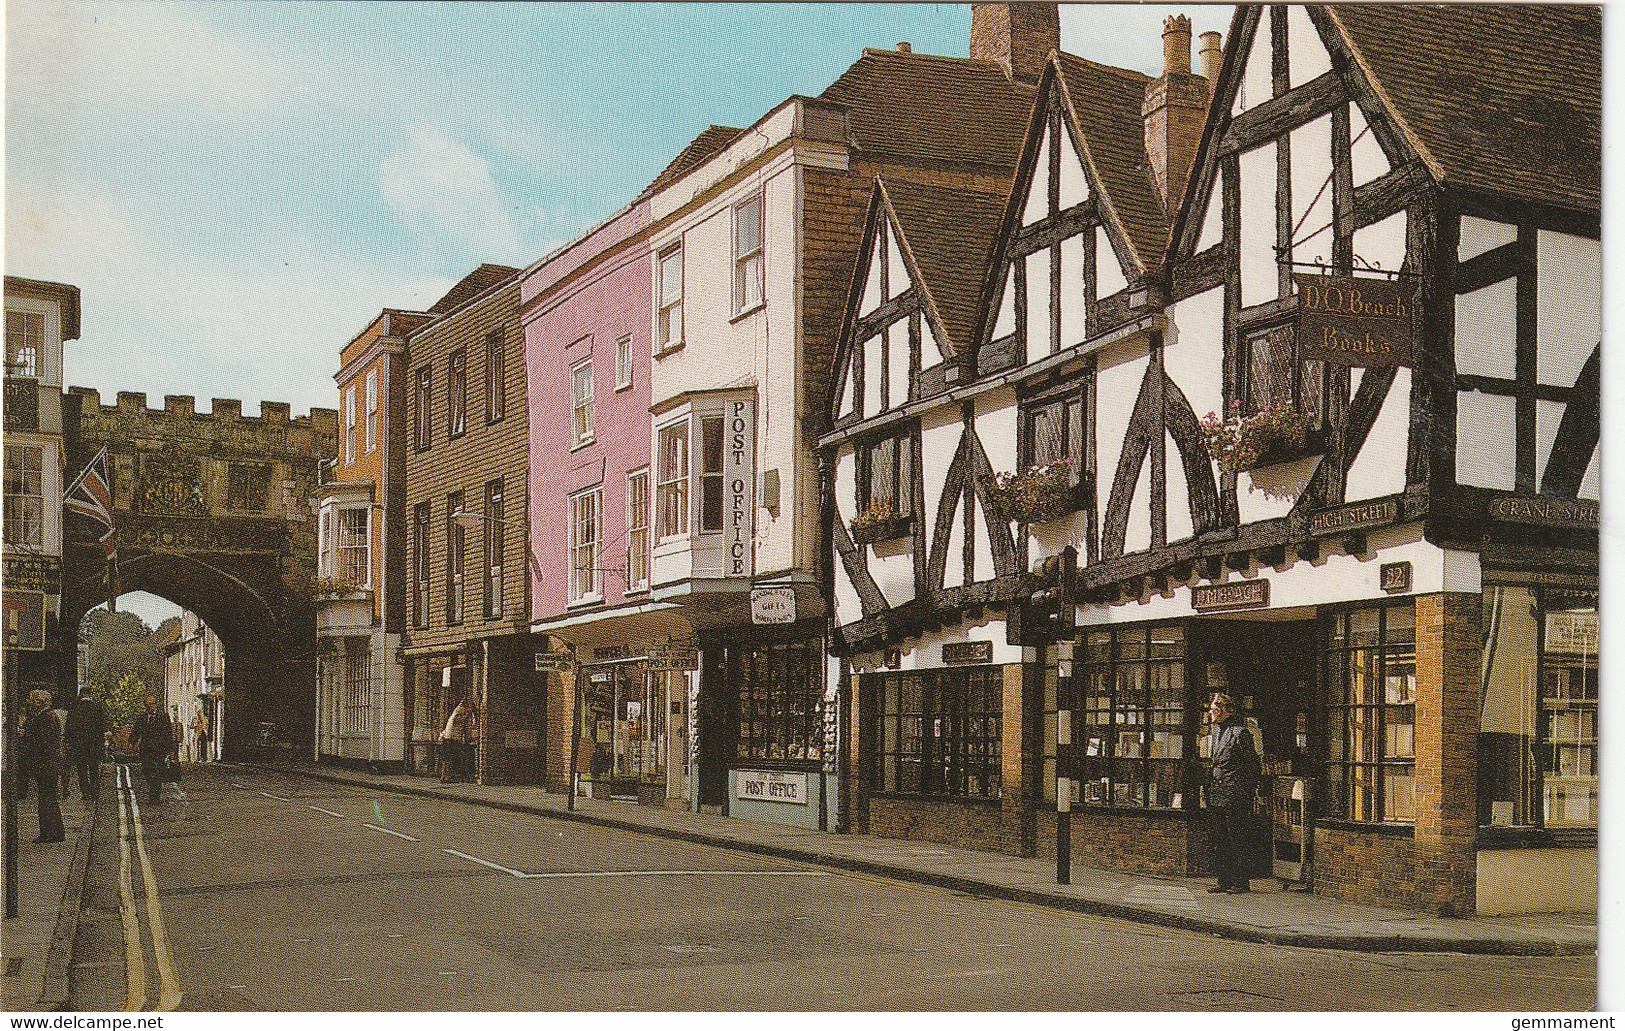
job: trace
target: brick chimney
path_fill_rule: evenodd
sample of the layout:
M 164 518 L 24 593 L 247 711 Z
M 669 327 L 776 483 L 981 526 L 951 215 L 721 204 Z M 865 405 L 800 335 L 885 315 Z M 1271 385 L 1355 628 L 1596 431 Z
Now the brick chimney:
M 1163 35 L 1164 74 L 1147 85 L 1142 110 L 1146 154 L 1167 211 L 1172 213 L 1182 198 L 1204 125 L 1210 93 L 1210 84 L 1206 78 L 1191 72 L 1191 29 L 1189 19 L 1182 14 L 1165 19 Z M 1208 34 L 1204 34 L 1204 61 L 1208 60 Z
M 1060 49 L 1059 5 L 1052 2 L 1018 2 L 1014 3 L 973 3 L 970 45 L 970 58 L 998 62 L 1013 80 L 1034 84 L 1041 74 L 1049 53 Z

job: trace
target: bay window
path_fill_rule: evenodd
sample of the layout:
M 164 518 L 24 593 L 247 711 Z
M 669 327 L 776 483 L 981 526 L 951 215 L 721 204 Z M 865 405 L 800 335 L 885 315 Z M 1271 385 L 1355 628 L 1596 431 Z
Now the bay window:
M 700 515 L 700 533 L 720 533 L 723 525 L 724 478 L 723 474 L 724 430 L 725 421 L 721 416 L 700 419 L 702 450 L 699 475 Z
M 44 543 L 43 447 L 23 444 L 9 444 L 5 449 L 4 478 L 4 542 L 26 549 L 39 550 Z
M 687 422 L 683 421 L 661 428 L 658 439 L 657 531 L 661 539 L 687 534 L 689 529 L 688 479 L 689 475 L 689 439 Z
M 345 507 L 336 512 L 336 557 L 335 574 L 346 586 L 364 589 L 370 587 L 370 542 L 369 509 L 365 507 Z
M 6 353 L 6 375 L 38 378 L 40 374 L 40 359 L 44 346 L 45 318 L 41 311 L 6 310 L 5 315 Z

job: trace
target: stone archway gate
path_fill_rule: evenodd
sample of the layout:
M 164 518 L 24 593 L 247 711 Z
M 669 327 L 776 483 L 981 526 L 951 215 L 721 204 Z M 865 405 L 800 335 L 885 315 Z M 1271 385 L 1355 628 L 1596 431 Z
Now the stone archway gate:
M 143 393 L 119 392 L 116 405 L 103 407 L 97 391 L 72 386 L 66 414 L 70 477 L 105 445 L 108 449 L 117 527 L 119 592 L 145 590 L 198 613 L 222 641 L 225 654 L 226 757 L 242 757 L 263 722 L 275 723 L 277 738 L 308 756 L 312 741 L 315 684 L 313 595 L 317 557 L 317 528 L 308 500 L 318 477 L 318 463 L 336 454 L 337 412 L 316 408 L 308 416 L 290 419 L 288 404 L 264 401 L 259 417 L 244 417 L 238 400 L 214 399 L 210 414 L 197 414 L 192 396 L 166 396 L 164 410 L 149 410 Z M 107 562 L 97 539 L 99 527 L 72 515 L 65 527 L 63 591 L 59 626 L 63 654 L 72 655 L 82 615 L 108 599 Z

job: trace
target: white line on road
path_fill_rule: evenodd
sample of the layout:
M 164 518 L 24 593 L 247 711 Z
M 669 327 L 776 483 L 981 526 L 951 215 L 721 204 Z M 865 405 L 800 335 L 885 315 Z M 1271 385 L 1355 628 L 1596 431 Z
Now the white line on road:
M 345 815 L 320 807 L 308 804 L 307 808 L 340 819 L 347 819 Z
M 263 791 L 260 791 L 259 794 L 265 797 L 286 802 L 291 802 L 292 800 L 288 798 Z
M 364 822 L 363 826 L 370 829 L 401 838 L 408 841 L 417 842 L 418 838 L 374 824 Z
M 525 873 L 515 870 L 451 849 L 442 849 L 443 852 L 516 877 L 526 877 Z
M 525 878 L 584 878 L 684 876 L 753 876 L 794 877 L 824 877 L 830 875 L 825 871 L 774 870 L 712 870 L 697 869 L 689 870 L 582 871 L 522 873 L 516 875 Z

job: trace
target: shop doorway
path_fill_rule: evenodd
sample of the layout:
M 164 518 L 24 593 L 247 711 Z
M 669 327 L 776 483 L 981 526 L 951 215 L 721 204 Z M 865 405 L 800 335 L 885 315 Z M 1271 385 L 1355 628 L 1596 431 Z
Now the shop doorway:
M 592 796 L 634 800 L 647 796 L 664 800 L 666 771 L 666 713 L 664 689 L 642 661 L 627 663 L 610 663 L 584 667 L 582 673 L 587 679 L 580 732 L 583 742 L 590 746 L 581 762 Z

